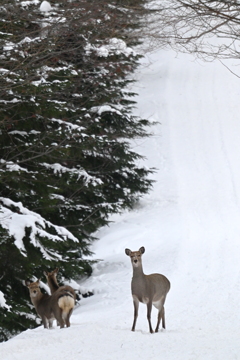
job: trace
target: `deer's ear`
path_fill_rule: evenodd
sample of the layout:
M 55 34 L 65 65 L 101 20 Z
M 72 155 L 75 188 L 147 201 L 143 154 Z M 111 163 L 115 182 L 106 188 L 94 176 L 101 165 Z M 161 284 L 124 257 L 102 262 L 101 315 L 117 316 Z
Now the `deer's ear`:
M 131 250 L 126 248 L 125 251 L 126 255 L 129 256 L 130 256 Z
M 48 277 L 48 273 L 45 271 L 42 273 L 47 277 Z
M 145 252 L 145 248 L 142 246 L 139 250 L 141 253 L 142 254 Z
M 52 272 L 57 274 L 59 270 L 59 268 L 55 268 L 57 269 L 53 270 L 54 271 Z

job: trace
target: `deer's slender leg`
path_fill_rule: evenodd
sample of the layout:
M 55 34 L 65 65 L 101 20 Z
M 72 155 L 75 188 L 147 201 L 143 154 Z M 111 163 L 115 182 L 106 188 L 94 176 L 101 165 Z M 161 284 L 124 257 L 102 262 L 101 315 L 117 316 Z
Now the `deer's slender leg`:
M 133 299 L 134 309 L 134 319 L 132 327 L 132 331 L 135 331 L 135 327 L 138 315 L 139 301 L 138 299 L 134 297 Z
M 42 319 L 44 327 L 44 328 L 48 328 L 48 321 L 46 317 L 44 316 L 43 315 Z
M 165 310 L 163 305 L 162 307 L 159 311 L 158 314 L 158 318 L 157 325 L 155 331 L 156 332 L 158 332 L 159 328 L 159 326 L 162 318 L 162 327 L 165 328 Z
M 165 330 L 166 327 L 165 322 L 165 309 L 163 305 L 162 314 L 162 326 Z
M 67 315 L 65 322 L 67 327 L 70 327 L 70 317 L 73 311 L 73 309 L 71 309 Z
M 150 333 L 153 333 L 154 332 L 152 328 L 151 321 L 151 317 L 152 303 L 150 300 L 147 305 L 147 317 L 149 324 L 149 329 Z
M 54 312 L 55 317 L 59 326 L 61 327 L 59 328 L 64 328 L 64 323 L 65 325 L 62 315 L 62 310 L 60 308 L 56 308 Z

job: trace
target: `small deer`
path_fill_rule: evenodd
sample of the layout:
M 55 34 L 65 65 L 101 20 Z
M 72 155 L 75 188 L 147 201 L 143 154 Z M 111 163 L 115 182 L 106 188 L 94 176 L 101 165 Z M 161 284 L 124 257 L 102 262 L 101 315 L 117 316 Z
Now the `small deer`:
M 29 288 L 30 296 L 32 302 L 38 314 L 41 318 L 43 322 L 44 328 L 51 328 L 55 318 L 62 329 L 65 326 L 70 327 L 70 317 L 72 313 L 75 303 L 74 296 L 70 293 L 63 290 L 59 288 L 53 295 L 43 294 L 40 289 L 40 279 L 35 282 L 25 281 L 25 285 Z
M 46 276 L 47 282 L 51 292 L 51 294 L 55 293 L 58 289 L 71 293 L 74 298 L 74 302 L 76 299 L 76 294 L 74 290 L 71 286 L 66 285 L 62 286 L 59 286 L 56 276 L 57 276 L 59 269 L 60 268 L 56 268 L 56 269 L 50 272 L 48 272 L 44 271 L 44 275 Z
M 162 319 L 162 326 L 165 330 L 165 312 L 164 305 L 167 294 L 170 289 L 170 283 L 168 279 L 163 275 L 155 273 L 154 274 L 146 275 L 144 274 L 142 266 L 142 255 L 145 251 L 145 247 L 141 247 L 138 251 L 132 251 L 129 249 L 125 249 L 126 255 L 130 256 L 133 269 L 133 275 L 131 284 L 131 288 L 133 300 L 134 308 L 134 319 L 132 327 L 132 331 L 135 331 L 135 327 L 138 315 L 139 301 L 147 305 L 147 317 L 149 325 L 149 329 L 150 333 L 154 332 L 152 328 L 151 321 L 151 316 L 152 304 L 158 309 L 158 319 L 156 327 L 155 332 L 158 332 L 160 323 Z

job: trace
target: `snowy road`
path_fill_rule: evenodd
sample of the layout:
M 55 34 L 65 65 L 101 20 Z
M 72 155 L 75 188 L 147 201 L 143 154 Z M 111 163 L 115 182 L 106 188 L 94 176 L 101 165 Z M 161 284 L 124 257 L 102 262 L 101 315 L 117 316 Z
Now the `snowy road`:
M 153 127 L 154 136 L 134 143 L 134 149 L 147 156 L 146 166 L 159 168 L 154 175 L 156 182 L 152 193 L 145 197 L 134 211 L 114 217 L 115 223 L 99 232 L 100 241 L 96 242 L 93 249 L 97 258 L 103 259 L 96 267 L 93 276 L 82 285 L 95 292 L 95 296 L 84 300 L 72 317 L 72 325 L 70 329 L 46 331 L 41 327 L 32 331 L 27 331 L 0 346 L 1 359 L 8 360 L 72 359 L 93 360 L 197 360 L 224 360 L 240 359 L 239 325 L 240 321 L 240 268 L 239 264 L 240 248 L 240 113 L 239 109 L 240 89 L 240 80 L 229 72 L 219 63 L 200 63 L 185 55 L 176 56 L 173 52 L 159 51 L 150 56 L 151 65 L 145 66 L 138 75 L 136 90 L 139 94 L 137 114 L 160 122 Z M 143 266 L 146 273 L 161 272 L 170 279 L 172 286 L 166 302 L 166 316 L 167 330 L 153 335 L 148 333 L 145 304 L 141 306 L 135 334 L 130 331 L 133 318 L 133 309 L 130 291 L 131 267 L 129 259 L 124 252 L 125 247 L 136 250 L 143 245 L 147 249 L 143 257 Z M 153 308 L 152 316 L 154 325 L 157 314 Z
M 152 160 L 151 165 L 158 167 L 157 182 L 157 196 L 172 204 L 173 211 L 172 224 L 180 245 L 176 247 L 175 269 L 171 277 L 175 283 L 172 290 L 171 299 L 176 317 L 174 327 L 185 329 L 184 333 L 174 339 L 177 343 L 182 341 L 183 349 L 176 359 L 236 359 L 240 358 L 240 349 L 238 340 L 239 316 L 240 284 L 239 258 L 240 252 L 240 122 L 239 106 L 240 81 L 229 72 L 219 63 L 209 63 L 205 64 L 194 61 L 190 56 L 179 55 L 176 59 L 174 53 L 164 53 L 161 58 L 159 53 L 152 57 L 153 64 L 145 74 L 145 78 L 152 77 L 151 84 L 142 89 L 140 96 L 140 109 L 146 117 L 145 109 L 149 109 L 148 115 L 160 121 L 161 125 L 157 131 L 161 136 L 161 146 L 156 138 L 151 146 L 147 144 L 146 155 Z M 168 234 L 168 226 L 162 231 Z M 150 156 L 154 153 L 155 157 Z

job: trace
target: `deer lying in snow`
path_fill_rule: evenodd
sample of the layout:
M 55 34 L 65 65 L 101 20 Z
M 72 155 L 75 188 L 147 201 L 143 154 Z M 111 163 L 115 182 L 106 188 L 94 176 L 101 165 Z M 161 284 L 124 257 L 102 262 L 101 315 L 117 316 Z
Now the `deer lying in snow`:
M 132 251 L 126 248 L 125 251 L 126 255 L 130 256 L 133 269 L 133 274 L 131 286 L 133 300 L 134 306 L 134 319 L 132 327 L 132 331 L 135 331 L 135 327 L 138 315 L 139 301 L 147 305 L 147 318 L 148 320 L 150 333 L 153 333 L 151 322 L 151 316 L 152 304 L 158 309 L 158 319 L 156 328 L 154 332 L 158 332 L 161 319 L 162 321 L 162 327 L 165 328 L 165 314 L 164 305 L 167 294 L 170 289 L 170 282 L 164 275 L 158 274 L 145 275 L 143 271 L 142 264 L 142 255 L 145 251 L 145 247 L 141 247 L 138 251 Z
M 25 281 L 25 285 L 29 288 L 30 296 L 32 302 L 38 314 L 41 318 L 43 322 L 44 328 L 51 328 L 55 318 L 62 329 L 65 326 L 70 327 L 70 317 L 72 313 L 75 303 L 75 298 L 71 293 L 60 288 L 52 295 L 44 294 L 41 291 L 39 285 L 41 280 L 37 280 L 36 282 Z
M 47 282 L 51 292 L 51 294 L 55 293 L 58 289 L 63 290 L 70 293 L 74 298 L 74 302 L 76 299 L 76 294 L 74 290 L 71 286 L 65 285 L 60 287 L 57 281 L 56 275 L 57 276 L 59 269 L 60 268 L 57 268 L 51 272 L 48 272 L 44 271 L 44 275 L 46 276 Z

